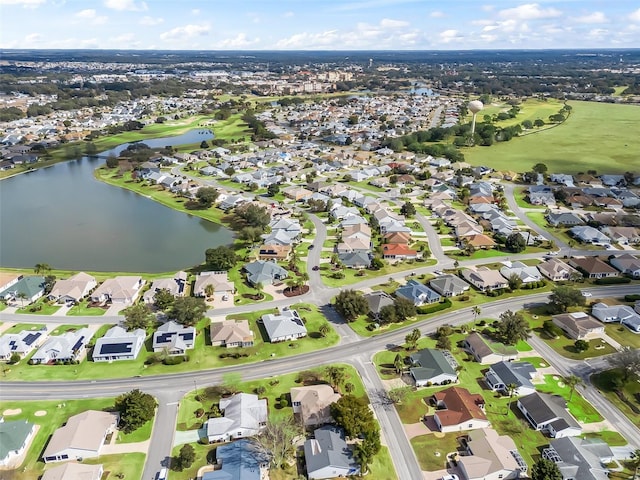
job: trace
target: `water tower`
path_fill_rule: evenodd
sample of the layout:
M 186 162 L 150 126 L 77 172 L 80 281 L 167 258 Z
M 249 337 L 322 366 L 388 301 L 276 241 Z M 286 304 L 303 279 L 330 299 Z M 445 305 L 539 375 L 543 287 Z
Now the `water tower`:
M 477 113 L 483 110 L 484 106 L 482 102 L 478 100 L 474 100 L 474 101 L 469 102 L 468 107 L 469 111 L 471 111 L 473 115 L 471 133 L 472 137 L 472 139 L 475 132 L 475 128 L 476 120 Z

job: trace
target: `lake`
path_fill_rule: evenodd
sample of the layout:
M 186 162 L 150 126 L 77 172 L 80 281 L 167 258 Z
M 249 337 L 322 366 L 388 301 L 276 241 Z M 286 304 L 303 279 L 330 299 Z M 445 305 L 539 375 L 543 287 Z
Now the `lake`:
M 104 159 L 84 157 L 0 181 L 0 266 L 29 268 L 38 263 L 46 263 L 57 269 L 126 272 L 168 272 L 190 267 L 204 261 L 204 251 L 208 248 L 233 243 L 233 233 L 223 226 L 169 208 L 135 193 L 97 181 L 93 176 L 93 171 L 104 163 Z M 149 140 L 143 142 L 152 147 L 193 143 L 214 138 L 209 131 L 196 130 L 180 136 Z M 119 153 L 126 144 L 100 154 Z

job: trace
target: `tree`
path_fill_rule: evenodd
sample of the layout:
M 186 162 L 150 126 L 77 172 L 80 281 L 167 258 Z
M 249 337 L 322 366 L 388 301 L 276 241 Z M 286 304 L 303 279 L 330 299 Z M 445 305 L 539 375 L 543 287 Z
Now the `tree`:
M 358 316 L 366 314 L 369 310 L 368 302 L 360 292 L 350 289 L 341 291 L 335 298 L 335 310 L 339 313 L 349 322 L 354 321 Z
M 507 392 L 509 396 L 508 408 L 507 409 L 507 415 L 510 410 L 513 397 L 518 388 L 518 385 L 514 383 L 510 383 L 505 386 Z
M 157 308 L 161 310 L 166 310 L 172 306 L 175 298 L 168 289 L 161 289 L 155 292 L 154 298 L 154 302 Z
M 394 305 L 386 305 L 381 308 L 378 317 L 381 324 L 385 325 L 399 321 Z
M 116 398 L 114 406 L 116 410 L 120 413 L 121 430 L 127 433 L 131 433 L 139 428 L 154 417 L 157 404 L 153 396 L 143 392 L 138 389 L 135 389 L 127 393 L 121 395 Z
M 200 145 L 201 150 L 202 149 L 206 149 L 209 148 L 209 145 L 206 140 L 203 140 Z
M 242 228 L 238 233 L 238 238 L 248 243 L 252 244 L 260 240 L 263 230 L 258 227 L 252 227 L 248 226 Z
M 395 404 L 401 403 L 406 399 L 408 395 L 413 389 L 411 386 L 406 386 L 402 387 L 395 388 L 390 390 L 388 394 L 390 400 Z
M 353 383 L 349 382 L 346 382 L 344 386 L 344 390 L 347 394 L 351 394 L 355 390 L 355 386 Z
M 122 312 L 125 318 L 123 322 L 123 325 L 127 331 L 131 331 L 139 329 L 146 330 L 155 318 L 149 307 L 146 303 L 138 303 L 127 308 Z
M 207 309 L 204 299 L 193 297 L 179 297 L 174 299 L 173 304 L 168 314 L 168 317 L 185 326 L 194 326 L 203 316 Z
M 624 345 L 621 350 L 609 357 L 609 361 L 612 366 L 621 370 L 622 372 L 622 382 L 625 384 L 634 376 L 640 375 L 640 349 L 635 349 Z
M 402 297 L 399 297 L 394 300 L 394 307 L 396 315 L 399 321 L 403 321 L 407 319 L 416 315 L 417 311 L 415 306 L 413 302 L 406 298 Z
M 15 352 L 13 352 L 10 357 L 8 361 L 8 364 L 17 364 L 21 359 L 21 357 L 19 353 Z
M 505 247 L 510 251 L 516 253 L 520 253 L 526 249 L 526 242 L 522 235 L 518 233 L 511 233 L 507 238 L 505 242 Z
M 534 126 L 538 128 L 544 126 L 545 124 L 544 120 L 540 119 L 536 119 L 535 121 L 534 119 Z
M 511 310 L 507 310 L 500 315 L 500 322 L 497 328 L 497 333 L 506 345 L 515 345 L 520 340 L 526 340 L 530 335 L 531 331 L 527 322 L 520 312 L 512 312 Z
M 368 436 L 360 443 L 355 445 L 354 450 L 354 456 L 360 464 L 360 470 L 365 475 L 368 471 L 368 467 L 377 453 L 380 451 L 381 446 L 379 432 L 376 434 L 372 434 Z
M 181 471 L 191 467 L 196 457 L 194 448 L 189 444 L 184 444 L 181 448 L 178 455 L 174 457 L 171 465 L 174 470 Z
M 87 142 L 85 145 L 85 151 L 86 155 L 90 156 L 95 155 L 98 151 L 96 145 L 92 142 Z
M 325 322 L 321 324 L 318 331 L 319 331 L 320 335 L 324 338 L 327 336 L 330 331 L 330 329 L 329 325 Z
M 538 163 L 533 166 L 532 171 L 537 173 L 544 174 L 548 171 L 548 167 L 543 163 Z
M 414 216 L 416 213 L 416 209 L 414 205 L 411 202 L 407 201 L 402 206 L 400 210 L 400 213 L 406 217 L 410 218 Z
M 633 480 L 635 480 L 639 478 L 640 463 L 640 449 L 636 449 L 632 454 L 631 457 L 631 461 L 629 462 L 631 466 L 634 470 L 634 475 Z
M 584 306 L 586 302 L 586 298 L 582 294 L 580 290 L 570 286 L 557 286 L 552 291 L 550 297 L 550 304 L 557 312 L 567 312 L 568 307 L 579 306 Z
M 304 434 L 302 426 L 295 422 L 293 415 L 270 420 L 254 441 L 259 450 L 269 458 L 271 467 L 281 468 L 292 456 L 295 452 L 294 440 Z
M 404 360 L 402 356 L 401 356 L 399 352 L 395 357 L 394 360 L 394 367 L 397 374 L 402 374 L 404 370 Z
M 248 226 L 261 228 L 264 232 L 264 230 L 271 220 L 271 216 L 267 209 L 261 206 L 250 203 L 245 203 L 236 207 L 235 207 L 232 215 L 231 224 L 236 231 Z
M 211 298 L 214 294 L 215 292 L 215 288 L 213 284 L 209 284 L 205 286 L 204 291 L 205 294 L 207 298 Z
M 27 294 L 24 292 L 17 292 L 15 296 L 16 298 L 20 300 L 22 308 L 23 307 L 24 307 L 25 300 L 29 299 L 28 298 Z
M 220 195 L 217 189 L 212 187 L 200 187 L 196 193 L 196 197 L 200 205 L 204 208 L 208 208 L 212 206 Z
M 415 328 L 417 329 L 413 329 L 410 333 L 405 336 L 405 341 L 407 345 L 407 348 L 412 350 L 416 348 L 418 342 L 421 337 L 421 333 L 419 329 Z
M 570 389 L 570 394 L 568 402 L 570 403 L 572 399 L 573 394 L 577 385 L 583 384 L 581 378 L 575 375 L 569 375 L 571 376 L 565 378 L 565 383 Z
M 516 273 L 512 273 L 509 278 L 508 281 L 509 287 L 511 290 L 515 290 L 519 289 L 522 285 L 523 282 L 521 278 Z
M 583 340 L 576 340 L 574 343 L 574 348 L 576 352 L 581 353 L 588 350 L 589 348 L 589 344 L 587 341 Z
M 535 463 L 531 471 L 531 480 L 562 480 L 563 478 L 562 473 L 561 473 L 557 464 L 552 461 L 544 459 L 542 459 Z
M 358 397 L 351 395 L 344 395 L 336 402 L 330 405 L 331 415 L 336 423 L 344 429 L 347 436 L 351 438 L 355 438 L 364 435 L 377 427 L 377 423 L 366 401 Z
M 481 308 L 479 306 L 475 306 L 472 308 L 472 312 L 474 315 L 474 320 L 476 320 L 478 316 L 479 316 L 481 312 Z
M 209 267 L 213 270 L 220 271 L 227 271 L 234 267 L 238 260 L 234 250 L 231 248 L 223 245 L 215 248 L 210 248 L 205 251 L 205 261 L 208 267 Z
M 443 336 L 439 337 L 436 344 L 436 348 L 443 350 L 450 350 L 451 348 L 451 341 L 450 337 L 446 336 Z
M 112 154 L 109 154 L 106 160 L 106 164 L 107 168 L 116 168 L 119 164 L 119 158 Z
M 49 264 L 43 263 L 37 263 L 34 267 L 34 273 L 38 274 L 50 272 L 52 268 Z
M 267 189 L 267 194 L 269 197 L 273 197 L 277 195 L 279 193 L 280 189 L 279 185 L 277 183 L 273 183 L 269 185 Z
M 334 389 L 335 390 L 339 390 L 341 385 L 343 384 L 346 378 L 346 373 L 344 368 L 340 367 L 332 366 L 328 366 L 325 370 L 324 374 Z

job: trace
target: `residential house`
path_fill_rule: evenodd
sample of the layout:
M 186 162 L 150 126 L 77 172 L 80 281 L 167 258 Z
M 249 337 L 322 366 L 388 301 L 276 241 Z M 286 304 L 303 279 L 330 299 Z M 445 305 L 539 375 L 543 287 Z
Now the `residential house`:
M 224 320 L 219 322 L 213 322 L 210 326 L 210 332 L 211 344 L 214 346 L 220 346 L 228 348 L 241 347 L 250 347 L 254 345 L 254 336 L 253 332 L 250 328 L 247 320 Z
M 411 355 L 411 365 L 410 372 L 416 383 L 417 387 L 446 384 L 456 382 L 458 378 L 456 371 L 457 364 L 449 352 L 433 349 L 423 349 Z
M 521 396 L 528 395 L 535 393 L 536 389 L 532 382 L 537 373 L 535 367 L 530 363 L 525 361 L 521 362 L 501 361 L 490 366 L 484 377 L 487 384 L 492 391 L 499 391 L 511 396 L 512 395 Z M 509 385 L 516 386 L 512 392 L 509 388 Z
M 500 270 L 500 274 L 507 279 L 510 279 L 512 275 L 514 275 L 521 280 L 523 284 L 526 284 L 542 280 L 541 272 L 534 266 L 529 266 L 519 261 L 512 262 L 503 262 L 504 266 Z
M 544 185 L 533 185 L 529 187 L 528 199 L 530 203 L 534 205 L 543 205 L 552 206 L 556 204 L 555 198 L 551 187 Z
M 321 425 L 332 422 L 330 410 L 330 406 L 341 398 L 340 394 L 335 392 L 331 386 L 326 384 L 318 384 L 291 388 L 290 393 L 293 410 L 293 412 L 299 416 L 304 426 Z
M 496 243 L 492 238 L 484 234 L 480 233 L 478 234 L 472 234 L 464 237 L 463 242 L 475 248 L 482 249 L 486 249 L 494 247 Z
M 386 234 L 382 236 L 382 242 L 385 244 L 402 244 L 407 245 L 411 241 L 411 237 L 410 233 L 404 232 L 392 232 Z
M 461 442 L 466 454 L 457 457 L 459 471 L 465 480 L 508 480 L 521 478 L 526 475 L 528 467 L 518 450 L 514 441 L 510 436 L 498 434 L 494 429 L 471 430 Z
M 93 336 L 93 332 L 88 328 L 83 328 L 73 331 L 68 331 L 61 335 L 57 336 L 50 336 L 31 358 L 30 361 L 35 364 L 49 364 L 57 361 L 64 362 L 81 360 L 85 352 L 86 346 Z
M 605 226 L 600 230 L 605 234 L 614 242 L 623 245 L 632 245 L 640 243 L 640 229 L 633 227 L 615 226 Z
M 104 472 L 102 463 L 95 465 L 69 462 L 47 469 L 42 476 L 40 480 L 101 480 Z
M 155 301 L 155 294 L 161 290 L 166 290 L 175 297 L 183 297 L 185 291 L 187 279 L 187 273 L 183 271 L 180 271 L 175 274 L 173 278 L 167 278 L 155 279 L 149 289 L 143 295 L 143 301 L 148 304 L 153 304 Z
M 43 461 L 47 463 L 70 460 L 77 460 L 99 456 L 105 440 L 108 434 L 115 432 L 119 421 L 119 413 L 89 410 L 73 416 L 68 419 L 65 425 L 57 429 L 53 434 L 42 455 Z
M 274 343 L 291 340 L 295 340 L 307 336 L 307 330 L 304 323 L 296 310 L 285 308 L 280 310 L 278 314 L 267 314 L 262 316 L 261 320 L 270 342 Z
M 20 466 L 12 464 L 27 451 L 35 435 L 36 430 L 35 425 L 25 420 L 9 421 L 5 421 L 3 417 L 0 417 L 0 467 L 12 467 L 16 468 Z
M 369 237 L 361 236 L 354 236 L 350 237 L 343 237 L 341 242 L 337 244 L 335 249 L 336 253 L 340 254 L 355 253 L 361 253 L 368 254 L 371 250 L 371 240 Z
M 339 260 L 345 267 L 358 269 L 367 268 L 371 265 L 371 258 L 369 253 L 361 252 L 352 252 L 346 253 L 338 254 Z
M 260 480 L 266 478 L 269 464 L 269 456 L 262 450 L 258 447 L 256 443 L 246 439 L 242 439 L 233 442 L 218 446 L 215 450 L 216 460 L 216 469 L 212 471 L 207 471 L 202 474 L 201 480 Z
M 609 480 L 609 470 L 607 466 L 614 460 L 614 455 L 610 447 L 600 439 L 586 439 L 574 437 L 564 437 L 551 440 L 550 445 L 542 451 L 542 458 L 554 462 L 560 471 L 563 480 Z
M 223 416 L 209 419 L 206 423 L 207 436 L 209 443 L 220 442 L 224 442 L 235 439 L 249 437 L 257 435 L 266 426 L 267 420 L 267 399 L 259 399 L 257 395 L 242 393 L 238 393 L 230 397 L 222 398 L 219 403 L 219 408 Z
M 556 213 L 550 212 L 546 217 L 548 223 L 554 227 L 565 226 L 575 226 L 582 225 L 585 223 L 583 219 L 575 213 L 569 212 L 564 212 Z
M 146 333 L 144 329 L 137 329 L 128 333 L 124 328 L 118 326 L 114 326 L 107 331 L 105 335 L 97 340 L 93 350 L 92 357 L 94 362 L 108 362 L 120 360 L 132 360 L 136 359 L 145 342 Z
M 284 196 L 295 201 L 304 201 L 308 199 L 312 196 L 313 192 L 302 187 L 295 185 L 294 186 L 288 187 L 282 190 Z
M 369 308 L 369 314 L 373 319 L 378 319 L 381 311 L 383 307 L 388 306 L 394 306 L 394 299 L 390 295 L 383 291 L 374 291 L 364 295 L 364 297 L 367 301 Z
M 279 283 L 288 276 L 288 272 L 283 268 L 273 261 L 258 260 L 247 264 L 243 267 L 248 283 L 254 286 L 260 284 L 264 286 Z
M 440 431 L 444 433 L 455 432 L 489 427 L 490 423 L 485 414 L 484 409 L 484 400 L 481 394 L 471 394 L 467 389 L 459 387 L 450 387 L 432 395 L 429 402 L 436 407 L 434 414 L 434 420 Z
M 194 348 L 196 334 L 196 330 L 194 326 L 185 326 L 174 321 L 168 321 L 162 325 L 154 332 L 152 346 L 154 352 L 165 352 L 170 355 L 184 355 L 186 351 Z
M 466 291 L 471 287 L 466 282 L 455 275 L 448 274 L 439 276 L 429 282 L 429 286 L 439 294 L 445 297 L 451 297 L 463 294 Z
M 47 331 L 46 327 L 43 327 L 37 331 L 29 330 L 24 330 L 14 334 L 5 334 L 0 337 L 0 361 L 10 361 L 12 354 L 17 354 L 24 358 L 34 349 L 42 345 L 47 336 Z
M 10 273 L 0 272 L 0 292 L 8 289 L 17 283 L 23 278 L 23 274 L 16 274 Z
M 78 303 L 92 291 L 97 285 L 96 278 L 83 272 L 80 272 L 67 279 L 56 281 L 48 296 L 48 298 L 62 304 L 70 302 Z
M 569 281 L 567 280 L 582 278 L 582 274 L 558 258 L 553 258 L 541 263 L 537 266 L 542 275 L 555 282 L 562 281 Z
M 640 258 L 634 256 L 630 254 L 625 254 L 613 257 L 609 260 L 612 266 L 619 270 L 621 273 L 629 275 L 635 278 L 640 278 Z
M 263 245 L 259 248 L 258 255 L 258 260 L 264 260 L 283 261 L 287 259 L 291 251 L 291 245 L 281 245 L 273 244 L 271 245 Z
M 400 287 L 395 291 L 395 295 L 409 300 L 416 306 L 421 306 L 427 304 L 436 303 L 440 301 L 441 297 L 439 294 L 425 285 L 411 278 L 404 286 Z
M 405 260 L 421 258 L 422 257 L 422 253 L 412 249 L 407 246 L 409 245 L 401 244 L 385 244 L 381 245 L 383 258 L 389 260 Z
M 235 288 L 233 284 L 228 277 L 228 272 L 224 271 L 206 271 L 198 274 L 196 277 L 193 289 L 194 296 L 199 297 L 207 297 L 206 293 L 208 285 L 213 286 L 214 298 L 219 298 L 226 299 L 226 297 L 233 295 Z
M 269 226 L 271 230 L 271 235 L 278 233 L 285 236 L 289 238 L 291 243 L 298 241 L 302 233 L 302 228 L 298 221 L 294 219 L 284 218 L 276 218 L 270 222 Z
M 573 237 L 584 243 L 591 243 L 596 245 L 603 244 L 608 245 L 612 240 L 603 233 L 596 229 L 590 226 L 575 226 L 570 229 L 569 232 Z
M 570 436 L 576 436 L 582 434 L 582 429 L 575 419 L 571 415 L 567 409 L 565 400 L 560 396 L 537 392 L 518 399 L 517 406 L 535 430 L 540 430 L 546 432 L 553 438 L 560 438 Z
M 592 306 L 592 315 L 599 320 L 605 323 L 615 322 L 623 324 L 635 333 L 640 333 L 640 314 L 635 311 L 632 307 L 623 305 L 616 305 L 610 306 L 600 302 Z
M 619 272 L 615 269 L 601 260 L 597 257 L 574 257 L 569 260 L 569 264 L 575 267 L 582 272 L 585 277 L 590 278 L 602 278 L 619 276 Z
M 142 287 L 146 282 L 139 276 L 118 276 L 114 278 L 105 280 L 96 290 L 91 293 L 91 300 L 95 303 L 105 303 L 110 302 L 113 304 L 130 304 L 134 302 L 138 296 Z
M 31 304 L 44 295 L 44 286 L 45 278 L 42 276 L 26 276 L 28 277 L 23 277 L 9 287 L 0 292 L 0 298 L 9 301 L 18 301 L 23 306 Z
M 552 322 L 559 327 L 571 338 L 575 340 L 586 340 L 598 337 L 605 332 L 604 326 L 589 315 L 583 312 L 572 312 L 552 316 Z
M 486 267 L 470 267 L 462 271 L 463 277 L 470 283 L 483 292 L 490 291 L 497 289 L 508 288 L 508 282 L 498 271 L 492 270 Z
M 516 359 L 518 355 L 517 350 L 513 347 L 507 346 L 500 343 L 492 342 L 486 339 L 479 332 L 472 332 L 463 340 L 462 345 L 465 350 L 471 354 L 478 363 L 483 364 L 490 364 L 502 361 L 510 361 Z
M 343 431 L 333 426 L 325 426 L 315 430 L 313 439 L 306 440 L 304 444 L 304 452 L 308 479 L 329 479 L 357 475 L 360 470 L 359 464 L 354 457 L 352 452 L 345 440 Z

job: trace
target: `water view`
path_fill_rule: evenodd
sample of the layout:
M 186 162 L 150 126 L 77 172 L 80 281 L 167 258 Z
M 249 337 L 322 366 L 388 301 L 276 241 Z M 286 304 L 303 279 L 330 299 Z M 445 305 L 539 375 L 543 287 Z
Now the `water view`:
M 54 268 L 78 270 L 136 272 L 154 272 L 173 271 L 201 263 L 204 259 L 204 251 L 208 248 L 231 243 L 233 235 L 231 231 L 220 225 L 168 208 L 135 193 L 99 182 L 93 176 L 93 171 L 104 163 L 104 159 L 85 157 L 4 180 L 0 184 L 0 265 L 6 267 L 31 267 L 37 263 L 48 263 Z M 145 141 L 151 147 L 192 143 L 213 138 L 209 131 L 196 130 L 178 137 L 164 138 Z M 103 154 L 118 153 L 127 145 L 117 147 Z

